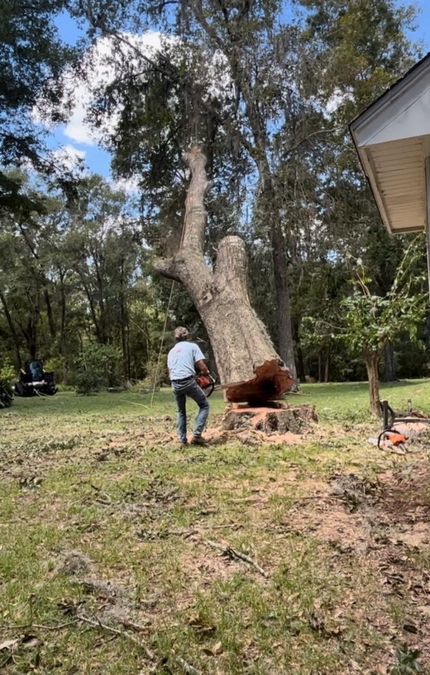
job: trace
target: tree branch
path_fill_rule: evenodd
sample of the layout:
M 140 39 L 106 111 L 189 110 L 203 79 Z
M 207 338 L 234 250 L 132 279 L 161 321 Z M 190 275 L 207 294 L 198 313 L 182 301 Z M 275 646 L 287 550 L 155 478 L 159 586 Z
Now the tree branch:
M 184 158 L 191 171 L 191 179 L 187 194 L 185 208 L 185 215 L 183 232 L 181 241 L 180 250 L 186 253 L 191 252 L 203 255 L 204 249 L 204 237 L 206 222 L 206 212 L 204 208 L 204 198 L 210 183 L 207 179 L 205 167 L 207 160 L 199 145 L 194 145 L 189 152 L 185 154 Z
M 153 267 L 155 271 L 165 277 L 176 281 L 180 281 L 179 275 L 178 264 L 175 256 L 170 258 L 159 258 L 155 260 Z

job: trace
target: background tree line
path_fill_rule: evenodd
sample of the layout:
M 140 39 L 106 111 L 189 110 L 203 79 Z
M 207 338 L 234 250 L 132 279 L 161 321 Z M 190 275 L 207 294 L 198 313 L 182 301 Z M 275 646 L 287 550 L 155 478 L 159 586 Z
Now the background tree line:
M 383 228 L 347 132 L 347 124 L 389 86 L 418 58 L 418 49 L 407 37 L 415 11 L 390 0 L 265 1 L 187 0 L 165 3 L 154 0 L 126 2 L 42 0 L 24 8 L 12 0 L 1 7 L 0 188 L 0 354 L 3 365 L 11 361 L 17 369 L 27 358 L 42 357 L 64 381 L 74 383 L 93 358 L 110 384 L 129 379 L 153 379 L 171 286 L 150 273 L 153 257 L 175 250 L 181 234 L 187 176 L 182 160 L 183 150 L 196 141 L 205 145 L 212 185 L 207 202 L 208 219 L 207 258 L 213 259 L 219 238 L 228 233 L 239 233 L 246 241 L 249 253 L 249 286 L 253 305 L 269 330 L 282 357 L 297 376 L 321 381 L 366 378 L 366 364 L 340 325 L 346 299 L 352 297 L 358 269 L 363 270 L 371 297 L 385 298 L 393 286 L 408 240 L 390 238 Z M 65 69 L 92 88 L 88 119 L 111 154 L 114 175 L 136 181 L 138 192 L 131 197 L 101 178 L 70 169 L 47 151 L 44 136 L 32 113 L 36 104 L 54 124 L 66 120 L 74 101 L 63 76 Z M 420 321 L 414 342 L 405 328 L 385 341 L 382 366 L 386 379 L 428 375 L 428 326 L 418 311 Z M 199 319 L 182 289 L 175 285 L 167 328 L 180 321 L 205 338 Z M 71 47 L 60 42 L 54 20 L 65 11 L 83 26 L 84 37 Z M 114 73 L 109 81 L 91 82 L 91 49 L 102 39 L 110 41 L 104 64 Z M 132 37 L 150 29 L 162 33 L 160 48 L 150 53 Z M 417 295 L 425 265 L 422 256 L 414 256 L 412 293 Z

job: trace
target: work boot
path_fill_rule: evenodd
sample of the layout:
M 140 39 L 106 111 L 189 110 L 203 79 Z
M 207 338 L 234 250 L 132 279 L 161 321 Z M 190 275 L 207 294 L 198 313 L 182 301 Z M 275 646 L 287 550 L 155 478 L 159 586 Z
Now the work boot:
M 191 440 L 191 444 L 194 445 L 203 446 L 207 446 L 207 442 L 200 436 L 193 436 Z
M 180 449 L 186 448 L 188 445 L 188 441 L 186 440 L 184 441 L 180 441 L 179 445 Z

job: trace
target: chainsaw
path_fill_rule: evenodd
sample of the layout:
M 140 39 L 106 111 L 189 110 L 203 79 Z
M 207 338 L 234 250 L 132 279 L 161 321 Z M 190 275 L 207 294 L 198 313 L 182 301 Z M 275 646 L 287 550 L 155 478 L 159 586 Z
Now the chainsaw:
M 196 382 L 203 391 L 207 399 L 211 395 L 214 390 L 215 384 L 215 380 L 210 373 L 205 374 L 199 374 L 195 377 Z

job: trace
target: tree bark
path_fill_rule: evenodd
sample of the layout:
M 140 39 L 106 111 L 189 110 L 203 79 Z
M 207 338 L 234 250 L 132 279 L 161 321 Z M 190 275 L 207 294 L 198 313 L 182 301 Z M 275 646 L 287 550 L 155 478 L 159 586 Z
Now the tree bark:
M 154 268 L 166 277 L 180 281 L 187 289 L 205 325 L 213 350 L 221 383 L 225 390 L 227 400 L 234 402 L 244 401 L 259 402 L 278 399 L 293 386 L 293 379 L 272 345 L 269 335 L 250 304 L 246 283 L 247 263 L 244 241 L 238 236 L 227 236 L 219 243 L 216 265 L 213 271 L 204 262 L 204 233 L 207 219 L 203 201 L 209 185 L 206 174 L 206 158 L 199 146 L 193 146 L 185 159 L 191 171 L 191 181 L 187 194 L 184 227 L 179 250 L 173 258 L 158 260 Z
M 7 303 L 6 298 L 2 292 L 0 292 L 0 300 L 4 309 L 5 315 L 11 334 L 13 338 L 15 354 L 15 364 L 18 369 L 21 367 L 22 363 L 20 351 L 20 343 L 10 311 Z
M 51 338 L 55 339 L 56 335 L 56 328 L 51 302 L 49 293 L 47 288 L 45 287 L 43 291 L 45 302 L 47 312 L 48 324 Z
M 380 356 L 376 353 L 372 352 L 364 355 L 368 378 L 369 392 L 371 413 L 376 416 L 380 415 L 379 377 L 378 367 Z
M 123 370 L 124 376 L 128 381 L 130 378 L 130 357 L 129 352 L 128 329 L 128 311 L 126 299 L 126 287 L 124 269 L 124 258 L 122 258 L 120 268 L 120 288 L 119 297 L 120 319 L 120 328 L 123 363 Z
M 294 345 L 291 322 L 291 308 L 289 287 L 288 283 L 287 262 L 285 251 L 285 243 L 283 234 L 279 223 L 273 223 L 271 227 L 271 242 L 274 276 L 276 305 L 278 324 L 278 337 L 280 354 L 295 379 L 296 379 L 296 371 L 294 349 Z
M 324 382 L 327 383 L 329 382 L 330 368 L 330 353 L 327 353 L 325 360 L 324 375 Z
M 384 345 L 384 365 L 383 380 L 386 382 L 393 382 L 397 380 L 395 359 L 393 343 L 389 342 Z
M 60 328 L 59 351 L 62 356 L 66 355 L 65 354 L 65 342 L 66 320 L 66 303 L 65 280 L 65 272 L 61 269 L 59 273 L 60 283 L 60 306 L 61 310 L 60 315 Z

